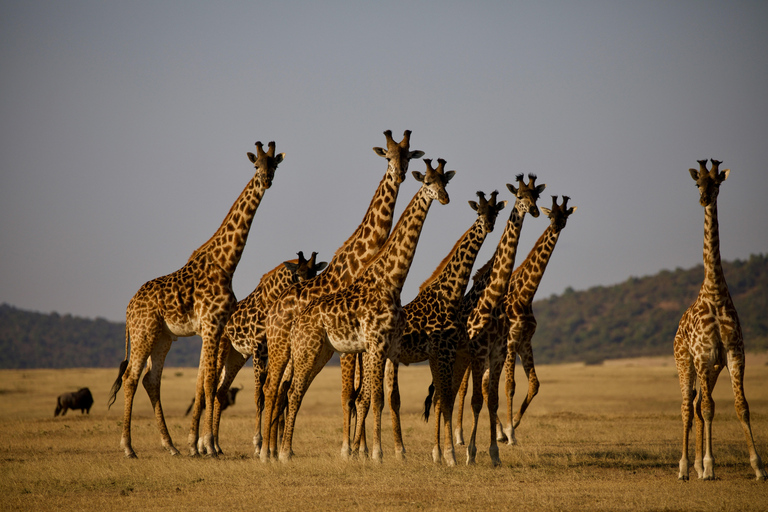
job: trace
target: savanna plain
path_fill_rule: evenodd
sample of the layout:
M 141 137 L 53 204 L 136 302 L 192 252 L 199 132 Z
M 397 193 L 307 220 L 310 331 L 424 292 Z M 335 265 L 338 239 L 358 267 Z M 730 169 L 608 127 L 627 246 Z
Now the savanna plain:
M 488 455 L 488 414 L 484 409 L 479 426 L 477 465 L 465 466 L 465 447 L 457 446 L 457 467 L 433 464 L 430 458 L 434 418 L 426 425 L 420 417 L 430 377 L 428 366 L 401 367 L 402 422 L 407 452 L 405 463 L 394 458 L 388 404 L 383 412 L 384 463 L 362 459 L 346 461 L 340 458 L 341 435 L 340 368 L 328 366 L 311 386 L 298 417 L 292 462 L 264 464 L 253 457 L 252 437 L 255 412 L 252 371 L 246 365 L 234 384 L 243 387 L 235 405 L 223 412 L 221 442 L 225 455 L 217 459 L 172 456 L 162 448 L 146 392 L 139 386 L 134 407 L 133 444 L 138 460 L 125 459 L 119 445 L 123 408 L 122 390 L 110 411 L 105 403 L 118 369 L 0 370 L 0 510 L 360 510 L 768 510 L 768 482 L 755 481 L 741 428 L 735 414 L 729 377 L 724 370 L 715 391 L 714 455 L 716 481 L 698 481 L 692 469 L 690 482 L 677 481 L 682 432 L 678 381 L 672 358 L 608 361 L 601 365 L 549 365 L 536 368 L 542 386 L 517 430 L 517 446 L 500 445 L 502 467 L 493 468 Z M 163 375 L 162 398 L 169 428 L 177 447 L 185 454 L 189 419 L 183 415 L 194 394 L 196 368 L 166 368 Z M 768 461 L 768 354 L 748 354 L 745 385 L 759 454 Z M 96 400 L 89 416 L 70 410 L 66 416 L 53 418 L 57 394 L 89 386 Z M 526 388 L 524 374 L 519 370 L 516 406 Z M 471 412 L 465 411 L 465 439 L 469 439 Z M 502 398 L 499 413 L 505 415 L 506 403 Z

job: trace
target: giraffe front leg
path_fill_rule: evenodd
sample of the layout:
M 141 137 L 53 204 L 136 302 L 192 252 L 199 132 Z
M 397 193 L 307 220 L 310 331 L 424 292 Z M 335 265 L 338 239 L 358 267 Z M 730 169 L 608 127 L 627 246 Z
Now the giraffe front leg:
M 383 452 L 381 442 L 381 419 L 383 408 L 384 388 L 383 384 L 386 361 L 387 361 L 386 355 L 389 344 L 385 339 L 381 341 L 369 344 L 369 363 L 368 368 L 371 374 L 369 381 L 370 385 L 371 407 L 373 411 L 374 417 L 373 446 L 371 452 L 371 459 L 378 462 L 383 462 Z
M 357 356 L 356 354 L 342 354 L 340 358 L 342 389 L 341 397 L 343 418 L 343 423 L 341 457 L 346 460 L 350 458 L 352 454 L 350 442 L 352 421 L 354 416 L 353 412 L 355 405 L 356 394 L 355 389 L 355 379 Z M 360 368 L 361 373 L 363 368 Z
M 463 411 L 470 378 L 471 368 L 469 364 L 461 364 L 457 363 L 457 371 L 454 372 L 454 379 L 461 375 L 461 379 L 459 383 L 454 383 L 453 390 L 454 396 L 458 395 L 457 416 L 457 422 L 454 431 L 454 436 L 455 444 L 461 446 L 465 445 L 463 433 Z
M 263 440 L 262 431 L 262 420 L 264 408 L 264 388 L 267 376 L 267 358 L 266 349 L 262 352 L 255 352 L 253 355 L 254 381 L 254 401 L 257 411 L 255 423 L 253 440 L 254 452 L 254 456 L 259 456 L 261 449 Z
M 477 429 L 479 421 L 479 416 L 482 409 L 483 401 L 483 377 L 485 370 L 483 363 L 473 361 L 471 371 L 473 383 L 473 391 L 471 399 L 471 407 L 473 414 L 473 424 L 469 442 L 467 445 L 467 457 L 466 461 L 467 465 L 471 465 L 475 464 L 477 451 L 476 442 Z
M 398 378 L 398 370 L 399 364 L 387 358 L 385 365 L 385 371 L 389 392 L 389 399 L 395 451 L 395 459 L 405 461 L 406 457 L 406 450 L 404 446 L 401 427 L 400 410 L 401 405 Z
M 173 455 L 178 455 L 179 451 L 174 446 L 165 421 L 160 396 L 160 390 L 164 360 L 167 353 L 170 348 L 171 342 L 170 337 L 164 336 L 159 336 L 156 340 L 149 359 L 147 372 L 142 380 L 142 383 L 149 397 L 154 410 L 157 425 L 161 435 L 161 444 L 165 448 Z
M 490 432 L 490 440 L 489 453 L 493 467 L 497 467 L 501 465 L 496 433 L 498 404 L 498 387 L 503 364 L 501 361 L 492 361 L 483 383 L 489 416 Z
M 529 333 L 521 344 L 518 353 L 521 359 L 526 376 L 528 379 L 528 391 L 516 415 L 514 416 L 511 427 L 513 437 L 514 431 L 519 425 L 523 415 L 532 401 L 539 391 L 540 384 L 536 374 L 532 349 L 530 342 L 530 337 L 533 333 Z
M 515 375 L 517 352 L 514 346 L 510 348 L 509 344 L 504 366 L 505 372 L 505 392 L 507 404 L 507 426 L 500 425 L 503 429 L 501 434 L 497 437 L 499 442 L 505 442 L 509 445 L 516 445 L 517 442 L 514 431 L 515 428 L 513 416 L 513 400 L 516 388 Z

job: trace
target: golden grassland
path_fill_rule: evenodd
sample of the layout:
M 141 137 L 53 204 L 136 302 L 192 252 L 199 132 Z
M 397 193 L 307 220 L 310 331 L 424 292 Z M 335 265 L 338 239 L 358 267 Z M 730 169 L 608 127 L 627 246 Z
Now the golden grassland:
M 341 440 L 340 374 L 338 367 L 327 367 L 312 385 L 298 417 L 292 462 L 263 464 L 251 455 L 254 414 L 252 373 L 246 366 L 234 384 L 244 386 L 236 405 L 224 412 L 221 443 L 226 455 L 217 460 L 170 455 L 162 449 L 146 393 L 140 386 L 134 408 L 133 445 L 140 459 L 126 460 L 119 446 L 122 418 L 122 392 L 110 411 L 105 400 L 118 369 L 0 370 L 0 510 L 301 510 L 347 509 L 412 510 L 768 510 L 768 483 L 755 481 L 740 425 L 736 418 L 729 379 L 725 371 L 715 391 L 715 482 L 698 481 L 678 482 L 677 473 L 681 439 L 680 394 L 672 358 L 605 362 L 602 366 L 552 365 L 536 368 L 542 385 L 517 432 L 518 446 L 501 446 L 502 468 L 492 468 L 488 454 L 488 413 L 481 414 L 477 465 L 464 466 L 464 447 L 457 447 L 458 467 L 435 465 L 430 461 L 432 428 L 419 418 L 430 376 L 427 366 L 404 367 L 400 372 L 407 462 L 394 460 L 388 405 L 383 416 L 385 459 L 381 464 L 365 460 L 343 461 L 339 455 Z M 182 416 L 194 393 L 196 368 L 165 368 L 162 392 L 166 418 L 177 447 L 185 454 L 189 419 Z M 745 386 L 759 453 L 768 461 L 768 356 L 748 354 Z M 64 417 L 53 418 L 57 394 L 88 385 L 96 401 L 89 416 L 71 411 Z M 467 440 L 471 420 L 465 412 Z M 518 384 L 518 396 L 527 386 Z

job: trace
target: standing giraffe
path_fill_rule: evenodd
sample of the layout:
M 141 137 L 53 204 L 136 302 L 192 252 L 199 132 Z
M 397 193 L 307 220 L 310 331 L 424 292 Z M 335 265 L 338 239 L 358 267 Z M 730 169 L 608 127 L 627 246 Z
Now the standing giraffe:
M 363 388 L 369 390 L 358 403 L 357 421 L 360 426 L 365 420 L 369 405 L 373 406 L 374 422 L 372 459 L 382 460 L 381 439 L 381 415 L 383 404 L 383 377 L 387 358 L 396 353 L 405 325 L 405 316 L 400 301 L 400 294 L 412 262 L 423 225 L 432 202 L 436 199 L 442 204 L 448 204 L 449 198 L 445 188 L 456 172 L 444 170 L 445 160 L 439 158 L 437 168 L 432 168 L 431 159 L 424 159 L 427 167 L 425 175 L 414 170 L 413 175 L 422 185 L 406 208 L 388 240 L 377 256 L 353 283 L 337 292 L 312 300 L 296 319 L 291 334 L 291 348 L 293 363 L 293 375 L 282 443 L 279 455 L 281 461 L 290 460 L 292 453 L 292 439 L 296 416 L 305 393 L 314 378 L 335 352 L 346 353 L 367 352 Z M 270 378 L 272 378 L 272 356 L 270 352 Z M 361 431 L 358 427 L 356 434 L 356 445 Z
M 396 454 L 399 458 L 404 458 L 405 450 L 403 443 L 400 418 L 400 398 L 398 380 L 398 363 L 409 364 L 428 360 L 437 394 L 435 433 L 432 457 L 434 462 L 440 462 L 443 455 L 447 464 L 452 466 L 456 463 L 452 436 L 453 386 L 453 372 L 458 346 L 466 344 L 466 329 L 460 318 L 459 311 L 476 257 L 487 235 L 493 231 L 498 214 L 506 205 L 506 200 L 497 204 L 495 190 L 488 202 L 483 192 L 477 192 L 479 202 L 469 201 L 471 208 L 477 212 L 477 218 L 473 224 L 462 236 L 429 278 L 421 286 L 418 294 L 404 309 L 406 324 L 397 356 L 387 362 L 386 370 Z M 446 444 L 444 456 L 441 452 L 441 414 L 445 425 Z
M 467 348 L 459 353 L 454 371 L 454 393 L 458 387 L 457 379 L 461 376 L 468 382 L 470 369 L 473 379 L 472 407 L 474 420 L 473 431 L 467 450 L 467 464 L 475 463 L 476 449 L 475 443 L 477 423 L 483 402 L 483 391 L 488 382 L 487 369 L 498 367 L 500 372 L 503 362 L 505 345 L 498 340 L 503 340 L 507 332 L 502 333 L 503 310 L 501 306 L 503 297 L 506 292 L 515 262 L 518 243 L 525 214 L 529 213 L 535 218 L 540 215 L 536 202 L 546 185 L 535 185 L 536 176 L 531 174 L 527 186 L 523 180 L 523 175 L 517 175 L 519 189 L 508 183 L 508 188 L 517 197 L 505 230 L 494 255 L 476 274 L 473 286 L 463 300 L 462 310 L 467 316 Z M 455 436 L 457 444 L 463 444 L 462 423 L 463 394 L 459 404 Z M 494 431 L 489 451 L 494 465 L 500 464 Z M 491 418 L 495 417 L 492 400 L 488 405 Z
M 216 396 L 216 408 L 214 412 L 213 433 L 214 446 L 218 454 L 222 453 L 219 442 L 219 426 L 224 403 L 226 403 L 228 390 L 243 365 L 252 355 L 254 372 L 254 398 L 257 408 L 257 417 L 255 425 L 254 444 L 259 451 L 261 444 L 261 418 L 263 406 L 262 386 L 266 378 L 267 350 L 264 334 L 264 322 L 269 307 L 289 285 L 313 278 L 327 266 L 326 262 L 315 263 L 317 252 L 313 252 L 309 260 L 305 259 L 304 254 L 300 251 L 297 259 L 284 262 L 263 276 L 254 291 L 246 298 L 238 302 L 226 326 L 220 342 L 217 367 L 220 373 Z
M 160 399 L 160 390 L 163 364 L 172 342 L 178 338 L 199 334 L 203 340 L 197 389 L 204 388 L 206 404 L 204 447 L 214 457 L 212 433 L 217 356 L 219 340 L 236 301 L 232 288 L 232 278 L 243 251 L 255 213 L 266 190 L 271 186 L 278 164 L 283 161 L 285 153 L 275 155 L 275 143 L 270 141 L 268 151 L 264 152 L 262 142 L 256 142 L 257 154 L 246 153 L 256 170 L 255 174 L 233 205 L 216 233 L 193 253 L 186 264 L 176 272 L 149 281 L 142 286 L 129 302 L 126 315 L 126 359 L 121 363 L 118 376 L 111 390 L 109 406 L 114 402 L 125 373 L 125 403 L 121 445 L 127 457 L 137 457 L 131 445 L 131 418 L 133 401 L 139 378 L 146 362 L 148 370 L 142 381 L 153 407 L 163 446 L 174 455 L 179 453 L 173 444 L 165 422 Z M 197 399 L 193 415 L 193 425 L 189 437 L 189 447 L 191 455 L 197 455 L 198 428 L 202 405 Z
M 687 309 L 681 318 L 674 342 L 674 352 L 682 396 L 683 444 L 682 455 L 679 465 L 679 480 L 689 480 L 688 442 L 693 420 L 695 396 L 696 430 L 696 455 L 694 467 L 700 479 L 714 480 L 714 460 L 712 452 L 712 423 L 715 408 L 712 393 L 718 377 L 724 366 L 728 367 L 735 399 L 735 408 L 745 435 L 750 457 L 750 462 L 758 480 L 765 480 L 767 476 L 761 458 L 756 452 L 751 428 L 748 404 L 744 394 L 743 380 L 745 359 L 742 333 L 737 313 L 727 287 L 720 258 L 717 201 L 720 186 L 728 177 L 730 169 L 719 171 L 720 161 L 711 160 L 712 170 L 707 170 L 707 160 L 698 160 L 700 170 L 688 169 L 699 190 L 701 206 L 705 208 L 705 224 L 703 257 L 705 272 L 704 280 L 696 301 Z M 698 376 L 699 393 L 694 388 Z
M 336 252 L 327 269 L 315 278 L 289 287 L 270 308 L 265 326 L 269 358 L 267 379 L 264 385 L 264 439 L 260 454 L 261 460 L 268 460 L 271 451 L 276 455 L 277 422 L 272 420 L 277 418 L 282 405 L 278 401 L 278 393 L 286 392 L 286 386 L 281 386 L 281 381 L 291 359 L 290 331 L 295 317 L 312 299 L 334 292 L 351 283 L 377 254 L 386 241 L 391 229 L 394 209 L 400 186 L 405 178 L 410 160 L 424 156 L 424 151 L 410 149 L 410 130 L 406 130 L 400 143 L 393 140 L 391 131 L 384 131 L 388 148 L 373 147 L 374 152 L 388 161 L 387 170 L 373 197 L 366 213 L 361 223 L 352 235 Z
M 505 311 L 507 330 L 507 348 L 505 361 L 508 426 L 499 430 L 498 440 L 506 440 L 510 444 L 517 444 L 514 432 L 530 402 L 539 390 L 539 382 L 535 371 L 531 340 L 535 332 L 537 325 L 532 306 L 533 299 L 540 283 L 561 231 L 565 227 L 568 218 L 577 208 L 567 208 L 569 197 L 564 195 L 562 205 L 558 205 L 554 196 L 552 209 L 540 208 L 550 218 L 550 224 L 538 240 L 525 260 L 512 274 L 503 305 Z M 515 390 L 515 382 L 514 375 L 516 358 L 519 355 L 528 380 L 528 392 L 516 415 L 513 418 L 513 398 Z

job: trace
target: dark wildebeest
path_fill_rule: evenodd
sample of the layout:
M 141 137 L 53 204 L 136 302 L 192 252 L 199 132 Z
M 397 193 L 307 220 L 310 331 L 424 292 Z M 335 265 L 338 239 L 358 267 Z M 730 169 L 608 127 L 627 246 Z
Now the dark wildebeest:
M 57 404 L 54 416 L 65 415 L 68 409 L 80 409 L 82 413 L 89 413 L 91 407 L 94 402 L 89 388 L 85 387 L 75 392 L 65 393 L 61 395 L 57 398 Z
M 231 405 L 234 405 L 237 393 L 244 388 L 242 387 L 238 388 L 232 388 L 228 389 L 227 393 L 226 398 L 222 403 L 221 408 L 222 411 Z M 186 411 L 185 416 L 189 414 L 194 406 L 195 400 L 193 397 L 192 402 Z M 205 403 L 203 400 L 202 407 L 205 408 Z

